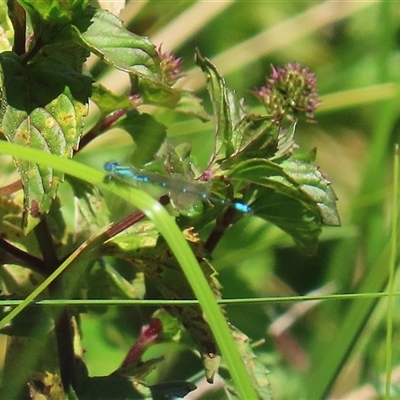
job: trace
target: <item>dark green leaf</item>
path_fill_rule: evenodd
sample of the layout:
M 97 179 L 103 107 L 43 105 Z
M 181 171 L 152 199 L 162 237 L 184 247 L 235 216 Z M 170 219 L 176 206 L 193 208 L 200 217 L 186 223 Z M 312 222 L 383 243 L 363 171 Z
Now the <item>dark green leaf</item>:
M 316 251 L 317 239 L 321 231 L 322 219 L 319 209 L 314 200 L 306 193 L 301 189 L 301 185 L 294 179 L 285 172 L 281 166 L 270 161 L 261 159 L 243 161 L 230 170 L 229 175 L 241 180 L 245 183 L 251 184 L 251 192 L 254 193 L 255 199 L 251 205 L 254 214 L 273 223 L 286 232 L 290 234 L 301 249 L 306 252 L 311 254 Z
M 163 400 L 168 400 L 173 399 L 177 397 L 182 398 L 186 396 L 189 393 L 197 388 L 196 385 L 186 381 L 174 381 L 172 382 L 168 382 L 152 385 L 149 387 L 151 391 L 154 400 L 155 399 Z
M 79 18 L 84 12 L 89 0 L 56 1 L 52 0 L 38 1 L 31 1 L 21 0 L 24 6 L 31 18 L 34 33 L 33 44 L 24 58 L 31 59 L 40 50 L 41 54 L 52 57 L 66 63 L 76 71 L 81 72 L 82 66 L 89 54 L 89 50 L 76 40 L 76 34 L 71 25 L 73 18 Z
M 101 264 L 90 271 L 90 276 L 88 282 L 88 298 L 98 298 L 102 299 L 116 297 L 114 298 L 137 299 L 143 299 L 145 292 L 143 273 L 137 273 L 137 278 L 130 282 L 126 279 L 111 265 L 103 260 L 102 260 Z
M 127 113 L 125 117 L 119 120 L 112 126 L 124 129 L 133 139 L 135 146 L 135 150 L 131 157 L 132 164 L 136 166 L 141 166 L 153 160 L 155 155 L 166 138 L 166 127 L 162 124 L 158 122 L 150 114 L 140 114 L 134 111 Z
M 257 190 L 257 198 L 252 205 L 252 209 L 255 215 L 269 221 L 290 235 L 296 243 L 301 251 L 307 254 L 312 255 L 316 254 L 318 237 L 321 232 L 321 220 L 318 208 L 310 201 L 304 202 L 295 197 L 291 197 L 275 191 L 269 188 L 262 188 Z
M 66 223 L 64 218 L 65 216 L 61 209 L 62 205 L 59 197 L 58 196 L 52 201 L 47 220 L 53 237 L 56 242 L 64 244 L 68 242 L 69 237 L 67 236 L 71 233 L 67 229 Z M 59 254 L 60 257 L 63 257 L 68 251 L 66 246 L 62 246 L 63 254 Z
M 4 335 L 26 337 L 33 337 L 38 339 L 42 338 L 52 330 L 54 326 L 51 314 L 43 308 L 37 307 L 29 307 L 26 308 L 12 319 L 11 323 L 5 326 L 0 332 Z M 3 310 L 0 314 L 0 318 L 4 318 L 10 311 L 3 308 Z
M 63 61 L 76 71 L 81 73 L 83 65 L 90 54 L 89 50 L 83 46 L 77 41 L 73 30 L 70 24 L 66 24 L 62 29 L 58 29 L 56 33 L 50 37 L 48 41 L 43 41 L 44 45 L 41 50 L 41 53 L 47 57 L 51 57 L 55 59 Z
M 117 374 L 111 374 L 107 376 L 90 377 L 82 380 L 76 388 L 76 392 L 79 400 L 132 400 L 149 399 L 150 392 L 145 386 L 138 384 L 138 382 L 127 377 Z

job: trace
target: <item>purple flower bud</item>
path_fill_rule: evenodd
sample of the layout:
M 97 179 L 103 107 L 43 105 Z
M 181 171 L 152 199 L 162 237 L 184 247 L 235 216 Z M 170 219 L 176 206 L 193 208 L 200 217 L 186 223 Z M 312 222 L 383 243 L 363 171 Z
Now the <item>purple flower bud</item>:
M 303 67 L 298 63 L 290 63 L 282 68 L 276 68 L 272 65 L 272 74 L 267 79 L 267 84 L 259 89 L 252 92 L 260 101 L 265 107 L 272 119 L 279 123 L 285 118 L 291 121 L 297 120 L 302 114 L 306 116 L 307 120 L 313 120 L 314 116 L 314 112 L 319 103 L 317 91 L 317 83 L 315 75 L 309 71 L 308 67 Z
M 181 62 L 182 62 L 181 58 L 176 58 L 172 53 L 168 52 L 163 52 L 160 45 L 158 50 L 158 54 L 160 58 L 161 62 L 160 64 L 162 77 L 162 81 L 172 86 L 180 78 L 185 75 L 181 70 Z

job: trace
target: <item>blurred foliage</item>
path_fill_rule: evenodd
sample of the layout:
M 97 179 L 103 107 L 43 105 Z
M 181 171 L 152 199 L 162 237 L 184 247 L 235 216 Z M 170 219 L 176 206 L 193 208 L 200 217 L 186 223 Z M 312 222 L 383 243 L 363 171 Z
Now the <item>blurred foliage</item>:
M 212 254 L 224 298 L 273 297 L 315 294 L 379 292 L 385 289 L 389 269 L 388 247 L 391 203 L 391 186 L 393 146 L 399 139 L 399 56 L 400 8 L 393 2 L 295 2 L 291 1 L 273 2 L 165 2 L 153 1 L 137 2 L 128 0 L 120 16 L 133 33 L 149 37 L 150 41 L 181 58 L 184 71 L 189 75 L 177 84 L 196 88 L 207 110 L 212 109 L 205 93 L 205 80 L 195 71 L 194 51 L 196 47 L 213 62 L 231 87 L 258 111 L 263 111 L 249 91 L 264 86 L 272 67 L 298 61 L 315 73 L 322 102 L 315 114 L 316 124 L 298 123 L 296 139 L 304 150 L 317 147 L 316 163 L 332 183 L 339 200 L 338 207 L 342 222 L 342 228 L 325 228 L 321 236 L 317 256 L 309 257 L 300 254 L 288 237 L 276 228 L 259 219 L 245 219 L 234 225 L 224 236 Z M 269 379 L 275 399 L 312 398 L 327 397 L 326 389 L 336 398 L 370 398 L 383 395 L 386 352 L 384 338 L 386 312 L 385 301 L 369 298 L 325 301 L 321 304 L 281 302 L 225 306 L 228 318 L 239 329 L 257 342 L 253 350 L 270 371 Z M 141 328 L 155 311 L 149 307 L 111 308 L 106 311 L 94 308 L 82 317 L 83 345 L 88 351 L 85 358 L 91 375 L 105 375 L 115 370 L 131 346 L 133 332 L 139 337 Z M 168 137 L 174 145 L 188 141 L 201 167 L 206 167 L 213 148 L 212 125 L 184 115 L 149 107 L 155 118 L 168 126 Z M 184 348 L 170 343 L 153 347 L 145 357 L 154 358 L 166 353 L 162 369 L 152 371 L 149 383 L 198 378 L 201 368 L 200 361 Z M 101 168 L 105 160 L 127 158 L 131 138 L 116 129 L 93 141 L 75 156 L 80 161 Z M 92 56 L 87 63 L 93 76 L 107 88 L 121 93 L 128 90 L 129 83 L 116 73 L 109 75 L 105 63 Z M 400 364 L 398 327 L 400 322 L 395 312 L 393 347 L 393 394 L 397 389 L 395 380 Z M 188 395 L 188 399 L 226 398 L 224 393 L 212 395 L 211 389 L 200 381 L 198 390 Z M 92 107 L 87 118 L 86 132 L 92 127 L 97 115 Z M 147 298 L 160 297 L 156 287 L 148 285 Z M 117 2 L 96 2 L 113 12 Z M 129 275 L 129 266 L 121 261 L 116 269 Z M 205 238 L 209 232 L 206 226 L 199 235 Z M 115 210 L 127 215 L 120 205 L 115 205 Z
M 280 233 L 258 221 L 236 224 L 213 252 L 214 263 L 224 288 L 224 297 L 242 297 L 302 294 L 334 282 L 336 293 L 357 292 L 382 253 L 388 237 L 388 209 L 390 202 L 393 144 L 398 141 L 399 91 L 399 8 L 392 2 L 353 3 L 347 2 L 282 2 L 276 3 L 236 1 L 228 4 L 214 16 L 198 22 L 200 11 L 189 13 L 196 3 L 174 3 L 168 7 L 156 2 L 149 2 L 134 14 L 133 21 L 128 24 L 134 31 L 146 35 L 181 57 L 187 70 L 193 71 L 193 48 L 197 47 L 214 61 L 230 86 L 251 102 L 248 90 L 263 85 L 270 66 L 295 61 L 307 66 L 316 74 L 322 102 L 316 113 L 317 123 L 311 126 L 297 125 L 297 140 L 303 148 L 318 147 L 316 162 L 332 182 L 339 200 L 338 205 L 342 221 L 342 229 L 325 229 L 321 237 L 318 256 L 310 258 L 300 256 Z M 264 335 L 266 330 L 279 315 L 291 308 L 287 303 L 263 306 L 228 306 L 229 319 L 253 338 L 267 338 L 261 349 L 269 361 L 271 382 L 276 398 L 309 398 L 305 393 L 317 385 L 318 359 L 332 343 L 352 302 L 327 301 L 296 321 L 289 331 L 298 344 L 291 357 Z M 368 383 L 375 383 L 382 379 L 384 368 L 382 356 L 376 358 L 376 350 L 383 347 L 383 338 L 378 329 L 384 329 L 385 310 L 382 306 L 363 334 L 356 339 L 358 352 L 346 351 L 349 364 L 336 386 L 337 396 L 344 395 Z M 177 141 L 189 141 L 198 160 L 205 165 L 213 144 L 206 145 L 206 126 L 179 120 L 170 115 L 169 135 Z M 307 360 L 297 365 L 293 359 L 296 354 L 305 354 Z M 381 269 L 388 271 L 388 259 L 380 258 Z M 182 23 L 178 18 L 184 12 L 193 18 Z M 399 364 L 399 355 L 394 351 L 393 369 Z M 200 90 L 204 84 L 200 79 L 197 86 Z M 308 378 L 304 387 L 304 373 Z M 381 291 L 385 286 L 374 288 Z

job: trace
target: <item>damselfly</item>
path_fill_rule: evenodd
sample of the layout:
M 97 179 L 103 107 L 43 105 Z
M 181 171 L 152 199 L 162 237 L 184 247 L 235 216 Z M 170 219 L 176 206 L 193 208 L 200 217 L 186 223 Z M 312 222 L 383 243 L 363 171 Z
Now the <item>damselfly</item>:
M 221 198 L 211 193 L 208 185 L 194 181 L 189 181 L 177 174 L 166 176 L 158 173 L 146 171 L 132 166 L 123 166 L 114 161 L 104 163 L 104 168 L 109 174 L 113 178 L 131 185 L 136 185 L 137 182 L 147 183 L 156 185 L 166 189 L 170 194 L 179 193 L 187 194 L 203 201 L 208 200 L 212 202 L 218 202 L 221 204 L 226 204 L 244 213 L 248 213 L 251 212 L 251 207 L 243 202 L 230 200 Z

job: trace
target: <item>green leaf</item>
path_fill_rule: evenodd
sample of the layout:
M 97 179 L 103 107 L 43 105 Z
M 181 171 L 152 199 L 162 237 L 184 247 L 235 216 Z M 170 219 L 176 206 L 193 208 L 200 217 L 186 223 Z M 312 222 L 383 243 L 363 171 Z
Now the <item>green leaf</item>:
M 225 81 L 216 68 L 207 58 L 203 58 L 197 51 L 196 56 L 196 63 L 201 67 L 207 78 L 207 86 L 213 107 L 213 113 L 215 120 L 215 145 L 214 149 L 213 162 L 221 163 L 226 161 L 229 165 L 236 161 L 236 156 L 242 159 L 249 159 L 257 157 L 268 158 L 273 156 L 277 150 L 278 138 L 280 128 L 269 117 L 247 114 L 237 96 L 236 93 L 227 88 Z
M 280 164 L 286 174 L 289 176 L 299 184 L 302 192 L 306 194 L 315 202 L 319 209 L 322 221 L 325 225 L 334 226 L 340 226 L 340 218 L 337 210 L 336 203 L 337 198 L 328 180 L 323 175 L 318 168 L 311 164 L 297 159 L 288 159 Z
M 15 317 L 12 319 L 11 323 L 0 330 L 1 334 L 5 335 L 23 337 L 33 337 L 39 339 L 45 337 L 53 328 L 53 323 L 51 315 L 49 312 L 42 308 L 38 308 L 34 307 L 30 308 L 28 307 Z M 0 314 L 1 319 L 5 317 L 11 310 L 3 309 Z
M 188 91 L 181 91 L 180 94 L 180 98 L 178 103 L 175 108 L 175 111 L 180 112 L 180 113 L 193 116 L 205 122 L 210 121 L 212 118 L 205 110 L 202 103 L 202 100 L 193 93 Z
M 73 151 L 78 145 L 83 126 L 83 119 L 87 111 L 86 103 L 91 89 L 91 79 L 76 72 L 61 61 L 50 58 L 38 57 L 32 64 L 22 65 L 18 57 L 14 53 L 8 52 L 0 55 L 1 70 L 0 75 L 0 81 L 2 96 L 2 106 L 0 112 L 0 126 L 8 141 L 25 146 L 32 147 L 63 157 L 71 157 Z M 25 198 L 25 210 L 23 224 L 26 233 L 39 222 L 40 215 L 47 212 L 57 192 L 58 184 L 63 178 L 63 174 L 48 167 L 16 159 L 15 163 L 23 183 Z
M 154 399 L 159 398 L 164 399 L 177 398 L 175 397 L 183 398 L 189 393 L 197 388 L 196 385 L 186 381 L 174 381 L 172 382 L 168 382 L 152 385 L 150 387 L 151 392 Z
M 62 30 L 58 30 L 55 35 L 49 37 L 48 43 L 46 45 L 46 40 L 43 39 L 44 45 L 41 49 L 41 54 L 64 62 L 76 71 L 81 73 L 83 65 L 89 56 L 90 54 L 89 50 L 82 46 L 80 42 L 77 42 L 73 31 L 70 24 L 67 24 Z
M 115 298 L 136 299 L 143 299 L 145 294 L 144 277 L 142 273 L 138 273 L 135 278 L 131 283 L 126 279 L 111 265 L 103 260 L 101 260 L 100 265 L 91 270 L 88 281 L 88 298 L 99 298 L 101 299 L 115 297 Z
M 242 358 L 245 362 L 246 368 L 253 383 L 255 389 L 260 399 L 267 400 L 272 400 L 272 393 L 268 377 L 269 371 L 254 353 L 249 338 L 245 334 L 235 327 L 231 326 L 232 333 L 239 352 Z M 227 381 L 229 386 L 229 380 L 225 380 Z
M 72 188 L 74 196 L 75 206 L 75 217 L 74 221 L 77 232 L 79 232 L 81 237 L 84 240 L 96 233 L 102 228 L 110 223 L 109 213 L 105 202 L 104 198 L 99 191 L 98 188 L 83 181 L 68 176 L 68 181 Z
M 233 128 L 245 115 L 235 93 L 229 90 L 226 86 L 225 81 L 216 68 L 207 58 L 203 58 L 197 50 L 196 55 L 196 63 L 201 67 L 207 78 L 207 87 L 212 103 L 213 109 L 213 113 L 215 120 L 215 141 L 214 156 L 216 160 L 223 158 L 227 158 L 234 153 L 234 146 L 232 142 Z
M 293 155 L 294 151 L 298 147 L 294 141 L 295 133 L 296 123 L 294 123 L 287 128 L 280 128 L 279 131 L 278 138 L 277 149 L 271 160 L 274 160 L 276 162 L 281 159 L 285 159 Z M 311 162 L 315 160 L 315 158 L 313 158 L 313 154 L 310 154 L 307 161 Z
M 72 21 L 75 29 L 77 36 L 85 47 L 114 67 L 132 74 L 154 81 L 160 81 L 160 69 L 159 65 L 160 61 L 155 47 L 147 38 L 136 35 L 125 29 L 121 20 L 109 12 L 102 10 L 87 9 Z
M 173 173 L 181 174 L 185 177 L 193 177 L 194 174 L 192 169 L 193 165 L 193 161 L 191 155 L 192 147 L 187 143 L 182 143 L 176 146 L 174 146 L 167 142 L 164 147 L 165 155 L 165 166 L 168 171 L 173 171 Z
M 321 232 L 321 219 L 317 208 L 311 201 L 307 202 L 302 201 L 297 197 L 291 197 L 275 191 L 269 188 L 260 188 L 257 193 L 257 198 L 252 204 L 252 209 L 254 214 L 274 224 L 291 236 L 301 251 L 312 256 L 316 253 L 318 237 Z
M 35 54 L 42 47 L 53 42 L 66 27 L 69 27 L 69 25 L 74 16 L 81 14 L 88 4 L 89 0 L 62 0 L 64 1 L 50 0 L 37 1 L 29 0 L 18 0 L 29 16 L 34 34 L 34 40 L 32 43 L 31 51 Z M 25 55 L 30 59 L 30 51 Z M 63 60 L 65 58 L 60 54 Z
M 33 27 L 34 35 L 29 51 L 24 55 L 24 59 L 31 59 L 35 57 L 39 51 L 43 55 L 65 62 L 77 72 L 81 72 L 83 64 L 89 55 L 89 51 L 76 37 L 76 30 L 72 25 L 73 18 L 78 18 L 83 14 L 87 4 L 88 0 L 64 1 L 24 1 L 24 5 L 28 13 L 30 14 Z
M 117 110 L 129 110 L 133 108 L 133 105 L 128 96 L 123 94 L 116 94 L 112 92 L 100 84 L 93 84 L 92 91 L 91 100 L 96 103 L 99 109 L 102 116 L 106 116 L 111 113 Z
M 304 201 L 309 199 L 299 190 L 299 184 L 287 174 L 285 172 L 281 166 L 268 160 L 259 158 L 254 158 L 256 159 L 241 161 L 228 171 L 228 176 L 237 180 L 241 180 L 245 183 L 268 188 L 286 195 L 295 197 L 297 196 Z
M 234 126 L 233 137 L 233 144 L 234 152 L 228 160 L 228 164 L 237 158 L 233 156 L 237 156 L 241 159 L 264 158 L 271 158 L 275 153 L 277 149 L 278 137 L 280 130 L 279 126 L 273 124 L 270 118 L 250 114 L 245 116 Z
M 73 20 L 72 24 L 78 41 L 86 48 L 114 67 L 130 74 L 136 90 L 138 85 L 142 100 L 145 103 L 160 105 L 172 108 L 176 106 L 180 98 L 180 91 L 172 88 L 161 80 L 160 59 L 155 47 L 148 38 L 136 35 L 126 29 L 121 20 L 107 11 L 88 9 Z M 143 78 L 136 83 L 136 77 Z
M 134 111 L 127 113 L 125 117 L 117 121 L 113 126 L 124 129 L 132 138 L 135 145 L 135 149 L 131 157 L 132 164 L 136 166 L 141 166 L 153 160 L 155 155 L 166 138 L 166 127 L 162 124 L 158 122 L 150 114 L 140 114 Z
M 155 312 L 152 317 L 161 321 L 162 325 L 162 336 L 165 341 L 177 342 L 185 346 L 192 351 L 197 347 L 201 349 L 205 347 L 201 343 L 201 335 L 194 335 L 194 330 L 199 328 L 200 323 L 203 319 L 203 316 L 197 314 L 197 309 L 188 312 L 184 311 L 193 307 L 164 307 Z M 204 354 L 201 354 L 207 378 L 211 380 L 214 374 L 218 372 L 219 370 L 221 359 L 218 355 Z M 185 329 L 184 322 L 190 322 L 190 318 L 187 317 L 191 314 L 194 324 L 193 329 Z M 209 335 L 208 333 L 204 336 L 204 340 L 209 340 Z M 199 318 L 197 322 L 195 318 Z
M 38 1 L 30 0 L 18 0 L 18 1 L 30 15 L 50 23 L 60 24 L 68 22 L 72 17 L 74 13 L 84 10 L 89 3 L 89 0 L 65 0 L 61 1 L 57 0 L 42 0 Z
M 59 256 L 62 257 L 66 256 L 74 248 L 68 248 L 67 243 L 71 240 L 70 232 L 67 228 L 66 223 L 64 218 L 65 216 L 60 208 L 62 207 L 60 198 L 57 195 L 52 202 L 50 208 L 48 215 L 47 222 L 49 224 L 50 230 L 54 240 L 57 242 L 60 248 Z
M 187 345 L 189 341 L 191 345 L 193 343 L 189 340 L 185 341 L 185 336 L 182 325 L 178 319 L 174 318 L 171 314 L 167 312 L 164 307 L 158 309 L 152 314 L 152 318 L 158 319 L 162 325 L 162 339 L 165 341 L 178 342 L 183 343 Z
M 149 399 L 149 390 L 144 386 L 135 381 L 130 378 L 115 373 L 107 376 L 89 377 L 78 383 L 76 391 L 79 400 L 91 400 L 95 399 L 110 400 L 125 400 L 127 399 L 132 400 Z
M 181 96 L 181 91 L 176 89 L 172 88 L 159 80 L 153 80 L 146 79 L 139 81 L 139 90 L 143 103 L 156 105 L 173 109 L 177 106 Z M 136 85 L 133 81 L 133 87 Z
M 2 291 L 5 293 L 12 293 L 19 298 L 27 296 L 29 294 L 43 281 L 43 277 L 37 273 L 29 269 L 22 266 L 11 264 L 5 264 L 0 269 L 0 275 L 3 287 Z
M 262 159 L 255 159 L 241 162 L 229 171 L 230 176 L 241 180 L 245 183 L 252 184 L 251 191 L 256 198 L 251 205 L 254 214 L 273 223 L 283 230 L 291 235 L 300 249 L 307 253 L 313 254 L 316 250 L 317 243 L 317 239 L 321 231 L 322 219 L 319 209 L 314 200 L 306 193 L 302 189 L 300 183 L 287 174 L 281 166 L 270 161 Z

